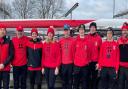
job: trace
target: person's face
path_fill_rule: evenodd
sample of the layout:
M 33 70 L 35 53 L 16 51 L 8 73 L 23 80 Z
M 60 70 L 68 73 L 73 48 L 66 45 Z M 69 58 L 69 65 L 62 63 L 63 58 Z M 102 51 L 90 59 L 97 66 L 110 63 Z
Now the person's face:
M 50 31 L 48 34 L 48 37 L 50 40 L 53 39 L 53 35 Z
M 31 39 L 36 39 L 38 35 L 37 34 L 36 32 L 32 32 L 31 37 L 33 38 Z
M 84 36 L 85 32 L 86 31 L 82 28 L 80 28 L 79 31 L 80 36 Z
M 96 30 L 95 26 L 91 26 L 90 29 L 90 33 L 92 34 L 96 32 Z
M 70 35 L 70 31 L 68 30 L 64 30 L 64 36 L 66 36 L 66 37 Z
M 123 30 L 122 32 L 122 36 L 125 37 L 128 35 L 128 31 L 127 30 Z
M 1 38 L 6 35 L 6 29 L 4 28 L 0 28 L 0 38 Z
M 18 38 L 19 38 L 23 37 L 24 33 L 24 31 L 16 31 L 16 34 Z
M 111 40 L 113 36 L 113 32 L 111 31 L 107 31 L 107 39 L 110 40 Z

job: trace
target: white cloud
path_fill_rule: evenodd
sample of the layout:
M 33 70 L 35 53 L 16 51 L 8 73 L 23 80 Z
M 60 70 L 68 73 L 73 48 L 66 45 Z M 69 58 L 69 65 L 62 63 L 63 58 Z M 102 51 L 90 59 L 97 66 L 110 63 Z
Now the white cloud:
M 73 12 L 73 19 L 86 19 L 90 18 L 94 19 L 105 18 L 112 18 L 113 16 L 113 0 L 66 0 L 66 6 L 69 10 L 77 1 L 79 3 L 79 7 L 75 10 Z M 116 12 L 120 11 L 126 8 L 126 0 L 116 0 L 116 10 L 117 8 Z M 122 6 L 123 4 L 123 8 Z M 128 8 L 128 5 L 127 6 Z

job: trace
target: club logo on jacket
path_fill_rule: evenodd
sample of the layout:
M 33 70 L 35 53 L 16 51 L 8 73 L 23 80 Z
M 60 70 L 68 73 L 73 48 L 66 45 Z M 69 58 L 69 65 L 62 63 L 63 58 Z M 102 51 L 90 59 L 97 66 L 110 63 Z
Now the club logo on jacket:
M 116 46 L 113 46 L 113 50 L 116 50 Z
M 19 44 L 19 48 L 23 48 L 23 44 Z
M 112 46 L 108 46 L 107 49 L 107 57 L 108 59 L 111 58 L 111 54 L 113 47 Z
M 87 45 L 85 45 L 84 49 L 85 47 L 85 51 L 87 49 Z
M 65 54 L 68 55 L 69 51 L 69 43 L 67 42 L 64 44 Z
M 95 46 L 98 46 L 98 42 L 95 42 Z

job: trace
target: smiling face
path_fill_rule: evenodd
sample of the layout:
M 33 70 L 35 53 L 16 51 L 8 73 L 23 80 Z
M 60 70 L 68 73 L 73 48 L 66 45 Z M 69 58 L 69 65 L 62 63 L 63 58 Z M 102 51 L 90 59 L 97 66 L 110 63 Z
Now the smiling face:
M 111 31 L 107 31 L 107 39 L 110 40 L 113 38 L 113 32 Z
M 85 32 L 86 31 L 82 28 L 79 28 L 79 34 L 80 36 L 84 36 Z
M 0 28 L 0 38 L 1 38 L 6 35 L 6 29 L 4 28 Z
M 52 34 L 54 33 L 50 32 L 48 34 L 48 39 L 51 40 L 52 40 L 54 35 Z
M 24 33 L 24 31 L 16 31 L 16 36 L 19 38 L 23 37 Z
M 31 37 L 33 38 L 31 39 L 36 39 L 38 35 L 37 34 L 36 32 L 32 32 Z
M 127 37 L 128 33 L 128 30 L 122 30 L 122 35 L 123 37 Z
M 95 26 L 91 26 L 90 29 L 90 33 L 92 34 L 96 32 L 96 27 Z
M 67 37 L 70 35 L 70 31 L 68 30 L 64 30 L 64 36 Z

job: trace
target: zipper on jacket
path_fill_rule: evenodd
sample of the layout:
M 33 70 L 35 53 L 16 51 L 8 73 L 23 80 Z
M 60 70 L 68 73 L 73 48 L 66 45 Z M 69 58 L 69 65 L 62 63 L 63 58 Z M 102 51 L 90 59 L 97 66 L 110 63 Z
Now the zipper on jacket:
M 34 51 L 36 47 L 35 48 L 36 44 L 34 44 Z
M 2 50 L 2 44 L 0 44 L 0 64 L 2 62 L 1 58 Z

